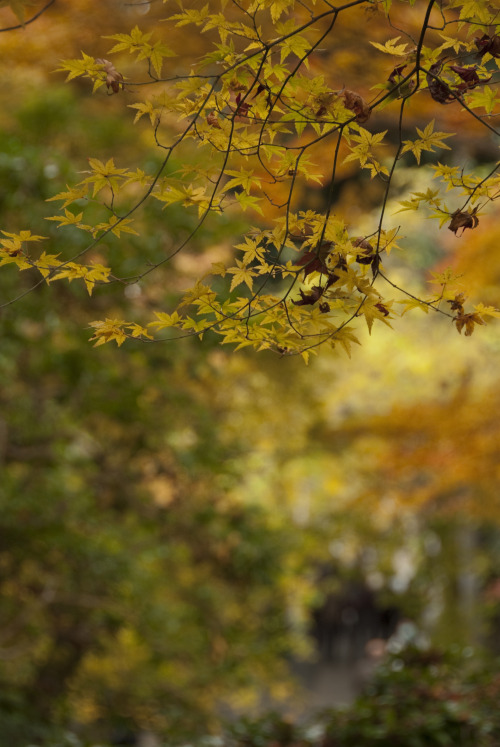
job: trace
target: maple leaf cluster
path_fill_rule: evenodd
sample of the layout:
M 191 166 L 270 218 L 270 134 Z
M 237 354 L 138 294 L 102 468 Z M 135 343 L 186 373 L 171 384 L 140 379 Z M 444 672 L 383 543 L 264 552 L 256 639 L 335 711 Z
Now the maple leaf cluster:
M 245 231 L 229 250 L 243 255 L 211 263 L 212 271 L 200 276 L 171 312 L 143 325 L 113 320 L 95 328 L 98 341 L 121 341 L 176 326 L 184 336 L 202 336 L 209 328 L 226 343 L 305 356 L 322 345 L 343 344 L 347 353 L 355 340 L 348 325 L 364 318 L 370 331 L 374 321 L 389 324 L 394 302 L 453 317 L 457 329 L 467 334 L 495 309 L 466 315 L 458 293 L 451 314 L 442 309 L 456 291 L 445 281 L 446 295 L 425 300 L 399 285 L 391 262 L 380 264 L 393 248 L 404 249 L 402 227 L 392 220 L 391 202 L 404 187 L 404 168 L 418 168 L 418 179 L 439 179 L 437 188 L 426 184 L 401 201 L 402 210 L 420 210 L 459 237 L 479 226 L 479 218 L 500 195 L 500 179 L 498 163 L 479 171 L 473 161 L 462 168 L 453 161 L 452 132 L 440 131 L 443 120 L 454 119 L 490 135 L 498 132 L 500 45 L 498 14 L 490 0 L 445 0 L 421 4 L 411 0 L 365 0 L 308 11 L 293 0 L 269 0 L 239 4 L 217 0 L 203 5 L 187 0 L 164 23 L 107 36 L 115 44 L 104 56 L 95 58 L 82 52 L 82 59 L 61 62 L 68 81 L 82 77 L 113 95 L 125 90 L 124 76 L 107 57 L 125 53 L 144 63 L 141 75 L 127 77 L 127 92 L 137 91 L 142 100 L 127 105 L 136 110 L 134 120 L 152 127 L 151 145 L 159 151 L 161 165 L 150 170 L 117 168 L 112 160 L 89 159 L 91 169 L 81 181 L 53 198 L 62 201 L 61 214 L 48 217 L 63 228 L 88 232 L 94 245 L 106 246 L 105 238 L 137 233 L 143 203 L 157 200 L 164 207 L 190 211 L 188 237 L 146 266 L 139 256 L 133 276 L 136 283 L 177 256 L 213 220 L 251 213 Z M 335 41 L 345 42 L 344 29 L 368 8 L 376 20 L 352 55 L 358 60 L 370 45 L 393 60 L 387 67 L 374 64 L 368 76 L 340 60 Z M 96 269 L 50 254 L 36 265 L 48 283 L 57 278 L 83 279 L 90 293 L 98 283 L 128 281 L 114 268 Z M 193 27 L 201 45 L 210 36 L 200 56 L 186 67 L 185 50 L 172 50 L 168 42 L 185 38 L 178 27 Z M 31 261 L 19 240 L 14 247 L 3 242 L 1 262 L 23 268 Z M 342 180 L 354 179 L 357 172 L 369 175 L 375 203 L 359 188 L 347 199 Z M 400 36 L 381 42 L 369 39 L 385 29 L 398 28 Z M 449 190 L 462 207 L 452 211 L 445 200 Z M 165 73 L 165 58 L 181 58 Z M 441 105 L 457 103 L 449 119 Z M 388 296 L 392 289 L 406 297 L 404 302 Z M 327 54 L 332 64 L 322 66 L 322 54 Z M 454 143 L 465 141 L 460 132 Z

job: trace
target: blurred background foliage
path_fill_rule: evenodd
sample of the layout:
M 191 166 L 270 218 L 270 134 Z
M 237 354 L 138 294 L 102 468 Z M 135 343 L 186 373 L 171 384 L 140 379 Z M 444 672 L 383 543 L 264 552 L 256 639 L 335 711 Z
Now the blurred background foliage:
M 125 302 L 139 311 L 155 301 L 165 303 L 238 237 L 243 218 L 234 215 L 207 224 L 166 275 L 148 277 L 147 289 L 110 285 L 89 299 L 81 288 L 56 284 L 26 293 L 35 277 L 2 267 L 2 303 L 20 298 L 0 311 L 0 720 L 3 741 L 11 747 L 53 743 L 67 729 L 87 740 L 106 740 L 144 731 L 174 742 L 216 731 L 221 716 L 253 712 L 270 702 L 293 714 L 314 705 L 289 670 L 296 663 L 321 657 L 321 633 L 310 635 L 327 600 L 349 598 L 349 589 L 367 589 L 379 606 L 415 623 L 425 641 L 477 652 L 500 653 L 500 444 L 498 372 L 499 332 L 493 325 L 464 340 L 447 322 L 416 316 L 391 330 L 377 330 L 350 361 L 328 353 L 306 368 L 297 360 L 225 352 L 211 339 L 93 349 L 88 343 L 90 319 L 118 315 Z M 80 234 L 43 221 L 54 211 L 47 199 L 73 181 L 90 156 L 153 170 L 159 157 L 121 97 L 93 96 L 84 84 L 65 85 L 53 71 L 62 58 L 105 53 L 101 34 L 128 31 L 133 24 L 154 25 L 165 9 L 153 3 L 147 16 L 128 4 L 75 0 L 70 4 L 57 3 L 32 26 L 0 35 L 0 212 L 3 231 L 29 228 L 48 237 L 52 253 L 85 248 Z M 425 287 L 429 270 L 452 264 L 487 304 L 500 305 L 500 226 L 491 219 L 459 240 L 448 235 L 436 246 L 413 215 L 404 231 L 418 237 L 422 252 L 392 260 L 402 279 Z M 141 219 L 141 236 L 109 239 L 98 251 L 109 253 L 123 276 L 162 256 L 192 230 L 192 217 L 174 208 L 164 211 L 148 203 Z M 370 210 L 378 197 L 347 168 L 338 200 L 338 210 Z M 352 17 L 343 46 L 322 54 L 317 64 L 326 67 L 347 60 L 367 87 L 367 72 L 352 49 L 353 34 L 359 37 L 359 19 Z M 480 163 L 492 158 L 488 145 L 462 131 L 463 152 Z M 338 745 L 372 745 L 359 720 L 358 734 L 335 722 Z M 375 718 L 397 706 L 372 701 L 359 705 L 380 738 Z M 257 724 L 253 744 L 288 744 Z M 187 59 L 200 53 L 199 38 L 181 37 Z M 316 205 L 322 200 L 320 188 L 303 197 Z M 355 602 L 342 602 L 357 627 Z M 9 25 L 9 10 L 2 10 L 2 26 Z M 362 204 L 352 196 L 366 190 Z M 328 747 L 337 745 L 331 729 Z M 414 714 L 422 700 L 407 707 Z

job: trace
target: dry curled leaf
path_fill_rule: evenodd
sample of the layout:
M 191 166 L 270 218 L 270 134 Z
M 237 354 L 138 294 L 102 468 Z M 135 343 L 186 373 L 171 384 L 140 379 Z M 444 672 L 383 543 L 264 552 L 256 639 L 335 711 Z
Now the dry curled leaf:
M 475 313 L 463 314 L 459 314 L 454 318 L 454 322 L 457 329 L 460 334 L 465 326 L 465 336 L 471 336 L 474 330 L 475 324 L 482 325 L 486 324 L 479 314 L 474 312 Z
M 237 119 L 242 118 L 247 118 L 249 111 L 252 105 L 245 101 L 240 93 L 238 93 L 235 100 L 236 106 L 231 108 L 235 114 Z
M 383 303 L 380 302 L 375 304 L 375 308 L 377 308 L 385 317 L 389 316 L 390 313 L 388 309 Z
M 361 123 L 365 122 L 371 117 L 371 108 L 363 98 L 357 93 L 346 88 L 342 93 L 345 107 L 354 113 L 356 117 L 356 122 Z
M 381 261 L 378 251 L 375 250 L 368 240 L 360 236 L 352 241 L 353 246 L 362 250 L 361 252 L 356 255 L 356 263 L 363 265 L 370 265 L 374 277 L 378 274 Z
M 299 293 L 302 298 L 298 301 L 293 300 L 293 303 L 298 306 L 309 305 L 315 304 L 328 289 L 338 281 L 339 276 L 333 273 L 329 273 L 327 277 L 327 283 L 323 286 L 317 285 L 312 287 L 310 293 L 305 293 L 300 289 Z M 325 309 L 321 310 L 325 313 Z
M 467 67 L 456 65 L 451 65 L 450 68 L 452 70 L 462 79 L 468 88 L 472 88 L 479 84 L 480 80 L 478 75 L 476 66 Z
M 206 122 L 212 127 L 219 129 L 221 129 L 221 126 L 218 120 L 217 114 L 213 111 L 207 115 Z
M 433 99 L 439 103 L 444 104 L 449 104 L 456 100 L 457 96 L 453 92 L 448 85 L 437 78 L 437 77 L 441 71 L 443 64 L 442 62 L 437 62 L 430 67 L 427 76 L 428 89 Z
M 491 78 L 491 75 L 487 78 L 480 79 L 477 70 L 476 66 L 465 67 L 456 65 L 449 67 L 464 81 L 456 87 L 456 91 L 461 93 L 467 90 L 471 90 L 480 84 L 488 82 Z
M 309 237 L 313 233 L 312 229 L 310 225 L 306 225 L 295 233 L 291 231 L 288 232 L 288 237 L 294 241 L 302 241 Z M 295 171 L 293 168 L 290 170 Z
M 245 91 L 246 89 L 246 84 L 242 83 L 236 78 L 232 78 L 230 82 L 229 83 L 229 89 L 235 93 Z
M 108 89 L 111 89 L 113 93 L 119 93 L 120 87 L 124 88 L 124 82 L 123 75 L 117 71 L 112 62 L 103 58 L 99 58 L 94 61 L 98 64 L 102 65 L 106 74 L 106 78 L 105 82 Z
M 335 93 L 331 91 L 322 93 L 316 96 L 314 102 L 315 115 L 318 119 L 326 115 L 335 97 Z
M 452 311 L 458 311 L 458 316 L 462 316 L 464 313 L 464 308 L 463 304 L 465 303 L 466 299 L 466 295 L 462 292 L 457 294 L 453 300 L 448 300 L 448 302 Z
M 353 246 L 362 250 L 359 254 L 356 255 L 356 261 L 360 264 L 371 264 L 373 259 L 374 254 L 374 250 L 371 244 L 363 237 L 360 237 L 353 240 L 352 243 Z
M 476 228 L 479 222 L 479 219 L 476 214 L 477 208 L 475 208 L 470 212 L 465 212 L 457 209 L 452 215 L 450 223 L 448 226 L 449 230 L 453 231 L 457 236 L 457 231 L 461 228 L 463 233 L 467 228 L 472 229 Z
M 394 85 L 399 84 L 399 79 L 403 77 L 403 73 L 407 65 L 403 64 L 395 67 L 388 78 L 388 82 Z
M 255 98 L 262 93 L 265 92 L 266 96 L 266 103 L 268 108 L 272 108 L 272 99 L 271 90 L 267 84 L 259 82 L 255 93 L 252 98 Z
M 309 251 L 304 253 L 295 263 L 298 266 L 304 267 L 304 276 L 306 277 L 313 272 L 326 272 L 327 268 L 325 263 L 317 253 L 313 251 Z
M 324 241 L 318 249 L 306 251 L 297 261 L 295 265 L 304 267 L 304 273 L 306 278 L 312 271 L 327 274 L 328 268 L 326 263 L 333 246 L 333 242 L 328 241 Z
M 496 58 L 500 58 L 500 37 L 497 35 L 489 36 L 488 34 L 484 34 L 481 38 L 477 37 L 474 39 L 477 49 L 478 49 L 477 56 L 482 58 L 487 53 Z
M 301 297 L 299 301 L 293 300 L 293 303 L 297 306 L 312 305 L 316 303 L 326 290 L 327 289 L 323 287 L 318 285 L 312 287 L 310 293 L 305 293 L 301 290 L 298 291 Z

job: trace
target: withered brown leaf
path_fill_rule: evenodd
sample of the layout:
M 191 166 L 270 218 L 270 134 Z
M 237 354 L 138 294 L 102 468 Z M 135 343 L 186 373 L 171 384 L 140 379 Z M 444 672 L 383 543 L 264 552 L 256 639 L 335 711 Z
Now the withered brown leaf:
M 349 89 L 345 89 L 342 93 L 345 107 L 354 113 L 357 122 L 360 123 L 366 122 L 371 116 L 371 108 L 363 98 L 357 93 Z
M 389 316 L 390 313 L 386 306 L 381 302 L 375 303 L 375 307 L 385 316 Z
M 362 237 L 360 237 L 353 240 L 352 243 L 353 246 L 362 250 L 356 257 L 356 261 L 360 264 L 371 264 L 373 259 L 374 254 L 374 250 L 372 246 L 368 241 L 368 240 Z
M 408 65 L 404 64 L 395 67 L 388 78 L 388 83 L 389 81 L 392 85 L 396 85 L 399 81 L 397 80 L 403 76 L 403 72 Z
M 235 114 L 239 117 L 247 117 L 248 113 L 251 108 L 251 104 L 243 100 L 241 93 L 238 93 L 236 97 L 236 105 Z
M 491 75 L 487 78 L 480 79 L 475 65 L 473 66 L 465 67 L 456 65 L 449 67 L 464 81 L 456 87 L 456 91 L 461 93 L 467 90 L 471 90 L 480 84 L 486 83 L 491 79 Z
M 325 263 L 315 251 L 308 251 L 294 263 L 298 266 L 304 267 L 304 276 L 306 277 L 313 272 L 326 272 L 327 270 Z
M 463 305 L 466 300 L 466 295 L 462 292 L 457 294 L 453 300 L 448 300 L 448 302 L 452 311 L 457 311 L 459 316 L 464 315 L 464 309 Z
M 113 93 L 119 93 L 120 87 L 124 88 L 124 82 L 123 75 L 117 71 L 115 67 L 111 61 L 101 58 L 97 58 L 95 62 L 103 66 L 106 76 L 105 82 L 107 88 L 112 90 Z
M 476 214 L 477 207 L 470 212 L 466 212 L 459 210 L 457 210 L 452 214 L 450 223 L 448 226 L 449 230 L 453 231 L 457 236 L 457 231 L 462 227 L 462 234 L 467 228 L 472 229 L 476 228 L 479 222 L 479 219 Z
M 293 303 L 298 306 L 307 305 L 312 305 L 318 301 L 321 296 L 322 296 L 326 289 L 321 286 L 313 286 L 310 293 L 306 294 L 300 289 L 299 292 L 301 299 L 297 301 L 293 299 Z
M 460 334 L 465 326 L 465 336 L 471 336 L 474 330 L 475 324 L 481 325 L 485 325 L 484 321 L 478 313 L 473 312 L 468 314 L 459 314 L 454 318 L 454 322 L 457 329 Z
M 218 120 L 217 114 L 214 110 L 207 115 L 206 122 L 212 127 L 219 129 L 221 129 L 221 126 Z
M 479 57 L 483 57 L 487 53 L 491 54 L 494 58 L 500 58 L 500 37 L 497 35 L 490 36 L 485 34 L 481 37 L 476 37 L 474 40 L 478 50 L 477 55 Z
M 451 90 L 448 85 L 447 85 L 436 77 L 441 71 L 443 64 L 442 62 L 437 62 L 430 67 L 427 76 L 428 89 L 433 99 L 439 103 L 444 104 L 449 104 L 456 100 L 456 97 Z
M 325 274 L 329 272 L 326 264 L 326 260 L 333 246 L 333 242 L 329 241 L 324 241 L 318 249 L 306 251 L 295 263 L 298 266 L 303 266 L 304 268 L 305 277 L 315 271 Z

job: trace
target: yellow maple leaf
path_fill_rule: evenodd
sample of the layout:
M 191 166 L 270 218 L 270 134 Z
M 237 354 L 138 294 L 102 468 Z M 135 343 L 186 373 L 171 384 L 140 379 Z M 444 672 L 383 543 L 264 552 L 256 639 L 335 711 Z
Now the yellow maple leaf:
M 434 126 L 435 120 L 433 120 L 422 130 L 416 128 L 417 132 L 420 137 L 414 141 L 408 140 L 403 141 L 405 142 L 400 154 L 411 151 L 414 155 L 419 165 L 422 151 L 428 151 L 433 152 L 435 148 L 439 148 L 451 150 L 449 146 L 443 142 L 444 138 L 452 137 L 454 133 L 434 132 Z
M 227 272 L 233 274 L 233 278 L 230 289 L 231 291 L 242 283 L 246 284 L 251 291 L 253 288 L 253 278 L 256 272 L 242 261 L 236 260 L 237 267 L 228 268 Z
M 389 40 L 383 45 L 376 42 L 370 41 L 370 44 L 382 52 L 396 56 L 404 56 L 408 45 L 405 43 L 397 45 L 395 44 L 401 37 L 399 36 Z

